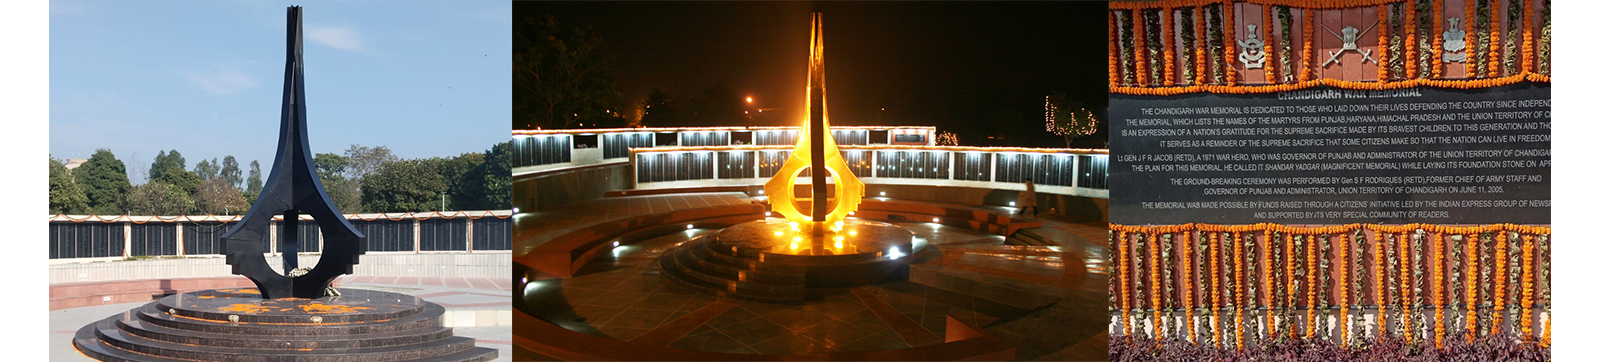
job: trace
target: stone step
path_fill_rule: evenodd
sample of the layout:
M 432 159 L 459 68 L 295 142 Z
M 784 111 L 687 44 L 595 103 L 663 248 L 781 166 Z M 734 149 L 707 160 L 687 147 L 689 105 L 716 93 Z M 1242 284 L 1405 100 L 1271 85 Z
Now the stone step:
M 345 348 L 276 349 L 258 348 L 224 348 L 213 346 L 201 346 L 150 339 L 127 333 L 116 326 L 116 321 L 121 316 L 114 316 L 81 329 L 76 337 L 75 344 L 88 356 L 103 360 L 157 361 L 166 360 L 222 360 L 246 362 L 292 361 L 323 362 L 360 361 L 410 361 L 457 355 L 476 349 L 473 339 L 465 337 L 452 337 L 420 343 L 393 346 Z M 477 354 L 466 354 L 469 358 Z
M 676 248 L 665 253 L 659 262 L 664 274 L 671 280 L 684 286 L 721 296 L 763 302 L 789 304 L 798 304 L 803 303 L 806 293 L 803 285 L 790 288 L 779 289 L 767 287 L 720 278 L 705 274 L 683 264 L 682 258 L 693 258 L 684 254 L 692 254 Z
M 968 295 L 1027 310 L 1043 307 L 1060 301 L 1065 292 L 1059 287 L 1039 284 L 1005 278 L 995 277 L 973 272 L 929 264 L 920 264 L 911 266 L 910 281 L 932 287 Z
M 128 334 L 134 335 L 148 339 L 190 345 L 230 348 L 264 349 L 360 348 L 390 346 L 412 344 L 444 339 L 453 336 L 453 329 L 445 327 L 422 328 L 390 332 L 353 335 L 277 336 L 268 339 L 261 336 L 203 332 L 175 329 L 145 322 L 137 318 L 130 318 L 125 315 L 116 319 L 117 328 Z
M 762 268 L 759 263 L 755 264 L 749 264 L 743 263 L 734 265 L 716 255 L 731 257 L 724 254 L 719 254 L 705 247 L 705 243 L 701 242 L 689 247 L 684 252 L 692 256 L 692 265 L 704 272 L 728 279 L 740 280 L 739 275 L 745 276 L 742 280 L 754 283 L 781 285 L 796 285 L 803 286 L 805 282 L 805 272 L 785 269 L 769 268 Z
M 174 329 L 215 333 L 267 336 L 312 336 L 355 335 L 441 327 L 444 307 L 428 302 L 422 312 L 398 319 L 374 323 L 325 324 L 318 325 L 302 324 L 241 324 L 197 319 L 171 315 L 157 307 L 156 301 L 129 312 L 142 321 Z
M 1006 237 L 1005 245 L 1042 246 L 1059 246 L 1056 242 L 1045 236 L 1039 235 L 1032 229 L 1024 229 Z

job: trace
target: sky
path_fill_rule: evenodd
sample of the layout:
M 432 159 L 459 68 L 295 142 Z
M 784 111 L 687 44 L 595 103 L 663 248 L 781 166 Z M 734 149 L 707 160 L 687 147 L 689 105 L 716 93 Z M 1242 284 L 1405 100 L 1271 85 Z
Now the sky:
M 1090 104 L 1106 105 L 1106 3 L 1035 2 L 985 3 L 957 2 L 645 2 L 518 2 L 515 10 L 517 18 L 550 14 L 565 26 L 590 26 L 602 39 L 601 48 L 617 57 L 610 67 L 628 102 L 639 103 L 654 89 L 663 90 L 681 104 L 721 79 L 753 99 L 753 107 L 796 109 L 803 105 L 811 11 L 823 11 L 826 75 L 830 121 L 837 125 L 929 125 L 978 133 L 994 129 L 993 122 L 1027 123 L 1025 129 L 1043 131 L 1044 96 L 1054 91 L 1068 92 Z M 790 121 L 776 120 L 776 124 L 797 125 L 800 118 L 793 114 Z
M 286 8 L 293 2 L 261 0 L 199 1 L 100 1 L 52 0 L 49 18 L 49 152 L 54 159 L 87 158 L 100 148 L 109 149 L 128 166 L 131 180 L 140 184 L 158 151 L 178 149 L 191 170 L 197 162 L 234 155 L 245 173 L 254 159 L 266 170 L 273 163 L 282 99 L 286 33 Z M 305 83 L 311 149 L 318 153 L 342 153 L 353 144 L 388 147 L 400 158 L 450 157 L 469 152 L 483 152 L 496 143 L 506 141 L 510 114 L 510 1 L 329 1 L 303 5 Z

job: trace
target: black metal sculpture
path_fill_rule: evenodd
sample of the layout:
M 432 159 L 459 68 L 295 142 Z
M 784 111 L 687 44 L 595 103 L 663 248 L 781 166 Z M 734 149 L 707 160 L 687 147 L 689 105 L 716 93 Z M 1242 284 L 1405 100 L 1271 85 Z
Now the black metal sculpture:
M 334 278 L 351 272 L 365 250 L 365 236 L 344 218 L 325 191 L 316 172 L 308 142 L 303 77 L 301 7 L 293 6 L 288 9 L 287 52 L 279 140 L 276 157 L 262 192 L 242 220 L 221 237 L 222 249 L 234 274 L 243 275 L 255 283 L 264 298 L 321 298 Z M 322 232 L 323 249 L 320 261 L 304 275 L 292 277 L 276 272 L 267 262 L 265 255 L 269 243 L 271 222 L 274 216 L 283 215 L 284 239 L 279 241 L 283 246 L 283 268 L 286 273 L 299 267 L 297 255 L 299 246 L 297 224 L 301 213 L 311 215 Z

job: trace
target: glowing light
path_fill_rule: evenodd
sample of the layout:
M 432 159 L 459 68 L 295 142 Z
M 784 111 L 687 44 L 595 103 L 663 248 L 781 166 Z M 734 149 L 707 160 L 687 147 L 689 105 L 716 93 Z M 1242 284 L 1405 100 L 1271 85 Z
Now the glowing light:
M 688 224 L 686 227 L 686 229 L 693 229 L 694 227 L 694 225 L 692 224 Z
M 771 216 L 771 212 L 765 212 L 765 216 Z
M 793 221 L 817 221 L 829 223 L 844 219 L 847 214 L 859 207 L 865 185 L 852 173 L 832 136 L 825 99 L 815 103 L 808 97 L 802 113 L 806 115 L 795 147 L 781 167 L 765 185 L 764 189 L 774 192 L 768 194 L 773 210 Z M 834 208 L 823 215 L 806 215 L 797 209 L 794 191 L 795 179 L 802 170 L 808 168 L 817 176 L 831 174 L 834 180 L 835 196 Z M 812 42 L 808 61 L 810 66 L 807 88 L 808 92 L 817 91 L 819 95 L 825 89 L 823 67 L 823 43 L 820 14 L 814 14 L 812 25 Z M 826 206 L 829 200 L 824 192 L 813 196 L 813 207 Z M 810 138 L 812 131 L 820 132 L 822 140 Z M 819 118 L 811 117 L 812 110 L 821 110 Z M 812 159 L 812 151 L 817 151 L 823 159 Z M 822 147 L 818 151 L 814 147 Z
M 938 218 L 934 218 L 932 219 L 934 223 L 936 223 L 940 222 L 940 219 Z
M 519 213 L 519 209 L 515 207 L 512 208 L 513 213 Z
M 620 246 L 620 241 L 614 241 L 612 244 L 613 248 L 614 247 Z
M 746 96 L 748 97 L 746 99 L 747 103 L 753 103 L 753 97 Z M 748 113 L 747 111 L 746 113 Z
M 775 232 L 775 236 L 779 236 L 779 237 L 783 236 L 783 232 L 779 231 L 780 232 Z
M 803 238 L 796 236 L 798 237 L 794 237 L 792 240 L 793 243 L 797 243 L 801 241 L 802 239 Z
M 887 255 L 891 260 L 899 258 L 905 256 L 897 247 L 891 247 Z
M 1009 202 L 1009 206 L 1015 206 L 1015 202 Z
M 886 196 L 886 192 L 880 192 L 880 196 Z
M 852 230 L 847 233 L 852 236 L 853 236 L 857 235 L 857 231 L 853 230 Z

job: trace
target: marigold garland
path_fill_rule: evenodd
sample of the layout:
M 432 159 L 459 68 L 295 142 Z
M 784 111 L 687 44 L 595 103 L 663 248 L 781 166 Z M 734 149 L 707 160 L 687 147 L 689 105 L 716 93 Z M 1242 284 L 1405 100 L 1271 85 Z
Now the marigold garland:
M 1406 79 L 1417 79 L 1418 66 L 1416 60 L 1417 55 L 1416 46 L 1416 37 L 1415 0 L 1407 0 L 1405 4 L 1405 29 L 1407 30 L 1405 44 L 1404 61 L 1406 72 Z
M 1244 294 L 1243 289 L 1245 282 L 1242 256 L 1243 252 L 1240 243 L 1240 237 L 1236 234 L 1231 234 L 1229 238 L 1233 257 L 1234 280 L 1233 287 L 1233 300 L 1235 321 L 1233 326 L 1235 334 L 1235 342 L 1237 350 L 1243 350 L 1243 304 Z
M 1261 5 L 1262 18 L 1261 33 L 1262 48 L 1264 68 L 1264 78 L 1266 84 L 1273 84 L 1278 83 L 1275 78 L 1274 73 L 1274 65 L 1276 62 L 1273 57 L 1272 49 L 1276 46 L 1272 39 L 1272 24 L 1274 21 L 1271 7 L 1267 5 Z
M 1119 78 L 1118 59 L 1117 54 L 1119 54 L 1117 43 L 1118 32 L 1116 31 L 1117 17 L 1114 12 L 1108 12 L 1108 46 L 1107 50 L 1108 62 L 1108 85 L 1113 86 L 1120 85 Z
M 1285 333 L 1291 336 L 1295 336 L 1294 321 L 1292 314 L 1293 309 L 1298 305 L 1297 300 L 1299 285 L 1299 280 L 1295 275 L 1302 270 L 1295 267 L 1300 253 L 1296 252 L 1301 240 L 1302 239 L 1291 233 L 1285 236 L 1291 241 L 1285 243 L 1284 248 L 1284 254 L 1287 256 L 1285 262 L 1286 274 L 1285 276 L 1286 280 L 1285 284 L 1288 298 L 1285 310 L 1282 316 L 1287 324 L 1285 329 Z
M 1310 235 L 1311 244 L 1306 247 L 1307 259 L 1306 266 L 1310 269 L 1306 276 L 1307 284 L 1306 296 L 1307 313 L 1306 338 L 1315 338 L 1317 326 L 1320 322 L 1314 317 L 1316 299 L 1316 295 L 1318 288 L 1317 280 L 1318 268 L 1310 268 L 1313 261 L 1319 260 L 1316 254 L 1320 238 L 1314 237 L 1318 235 Z
M 1155 340 L 1160 341 L 1163 337 L 1161 327 L 1162 318 L 1161 313 L 1161 308 L 1162 294 L 1160 266 L 1161 258 L 1157 256 L 1160 242 L 1159 238 L 1153 238 L 1150 234 L 1145 234 L 1140 237 L 1148 237 L 1152 238 L 1150 250 L 1151 289 L 1152 291 L 1151 304 L 1154 317 L 1152 327 Z
M 1380 329 L 1384 329 L 1387 306 L 1389 304 L 1385 298 L 1385 291 L 1388 286 L 1388 275 L 1385 270 L 1385 266 L 1389 258 L 1383 242 L 1387 239 L 1382 233 L 1378 233 L 1375 243 L 1374 262 L 1376 270 L 1375 274 L 1379 279 L 1378 285 L 1374 288 L 1376 293 L 1375 297 L 1378 305 L 1378 312 L 1376 315 L 1376 324 Z M 1378 342 L 1384 341 L 1384 337 L 1387 333 L 1378 333 Z M 1380 258 L 1384 259 L 1384 262 L 1376 262 Z
M 1471 233 L 1469 230 L 1467 245 L 1470 255 L 1466 258 L 1467 268 L 1466 294 L 1465 299 L 1469 305 L 1467 312 L 1465 330 L 1469 332 L 1464 334 L 1467 342 L 1471 343 L 1476 335 L 1477 326 L 1478 274 L 1478 267 L 1479 233 Z
M 1196 337 L 1193 312 L 1194 308 L 1193 299 L 1194 292 L 1192 280 L 1193 250 L 1190 239 L 1190 231 L 1184 231 L 1182 235 L 1182 247 L 1183 253 L 1182 264 L 1183 274 L 1182 272 L 1184 294 L 1183 295 L 1183 300 L 1185 311 L 1185 324 L 1188 334 L 1187 341 L 1194 341 Z
M 1129 269 L 1129 256 L 1126 231 L 1120 231 L 1118 241 L 1120 266 L 1118 270 L 1122 273 L 1119 275 L 1120 289 L 1122 292 L 1121 299 L 1124 333 L 1127 334 L 1129 329 L 1132 328 L 1130 312 L 1131 306 L 1129 299 L 1128 285 L 1129 279 L 1128 275 Z
M 1350 298 L 1348 287 L 1349 280 L 1351 276 L 1348 255 L 1348 234 L 1340 233 L 1339 238 L 1340 278 L 1339 281 L 1340 309 L 1339 328 L 1342 332 L 1342 340 L 1344 346 L 1348 346 L 1350 340 L 1350 329 L 1348 325 Z
M 1412 304 L 1412 299 L 1413 281 L 1409 276 L 1413 267 L 1410 252 L 1412 243 L 1409 237 L 1402 236 L 1397 238 L 1400 244 L 1396 246 L 1400 260 L 1399 280 L 1401 288 L 1406 292 L 1401 297 L 1401 306 L 1408 306 Z M 1407 344 L 1412 344 L 1414 340 L 1412 333 L 1412 318 L 1408 316 L 1403 321 L 1403 335 Z
M 1464 65 L 1465 73 L 1467 78 L 1474 78 L 1479 77 L 1476 70 L 1477 26 L 1475 12 L 1479 0 L 1468 0 L 1464 5 L 1462 18 L 1464 31 L 1470 31 L 1472 35 L 1465 36 L 1465 60 Z
M 1303 9 L 1303 25 L 1302 36 L 1303 40 L 1302 55 L 1302 63 L 1299 82 L 1304 82 L 1312 80 L 1314 61 L 1314 45 L 1315 33 L 1313 25 L 1315 22 L 1314 11 L 1309 9 Z
M 1379 72 L 1378 83 L 1382 84 L 1388 82 L 1390 78 L 1389 69 L 1390 59 L 1389 50 L 1389 30 L 1391 26 L 1388 17 L 1390 13 L 1387 5 L 1379 8 L 1377 12 L 1379 17 L 1377 29 L 1378 31 L 1378 47 L 1377 51 L 1379 55 L 1376 59 L 1381 59 L 1378 65 Z
M 1533 42 L 1533 34 L 1535 31 L 1533 27 L 1533 21 L 1535 4 L 1533 0 L 1529 0 L 1522 6 L 1523 14 L 1522 19 L 1523 23 L 1521 32 L 1523 37 L 1521 49 L 1519 53 L 1521 55 L 1519 65 L 1522 72 L 1529 73 L 1536 73 L 1537 71 L 1532 61 L 1534 53 Z
M 1209 240 L 1211 246 L 1209 250 L 1211 285 L 1211 300 L 1215 313 L 1220 314 L 1222 309 L 1220 290 L 1222 285 L 1219 280 L 1220 276 L 1218 269 L 1218 250 L 1221 246 L 1217 242 L 1217 236 L 1216 232 L 1211 232 Z M 1222 334 L 1218 328 L 1219 324 L 1217 318 L 1213 317 L 1210 322 L 1212 326 L 1214 343 L 1218 348 L 1222 347 Z
M 1191 84 L 1196 85 L 1209 83 L 1206 65 L 1210 62 L 1206 52 L 1207 44 L 1209 39 L 1206 27 L 1205 15 L 1201 8 L 1195 8 L 1189 20 L 1194 24 L 1196 41 L 1194 42 L 1193 50 L 1195 53 L 1195 80 Z
M 1496 265 L 1495 276 L 1494 312 L 1492 330 L 1492 334 L 1500 334 L 1504 317 L 1505 301 L 1505 290 L 1507 266 L 1506 261 L 1506 247 L 1507 249 L 1506 231 L 1502 230 L 1496 236 L 1497 246 L 1495 252 Z
M 1265 292 L 1265 305 L 1269 308 L 1276 308 L 1276 276 L 1277 271 L 1274 266 L 1274 262 L 1276 258 L 1276 251 L 1275 247 L 1278 239 L 1270 230 L 1267 234 L 1268 239 L 1268 243 L 1266 247 L 1268 257 L 1262 259 L 1263 264 L 1263 270 L 1266 271 L 1264 277 L 1264 281 L 1266 285 Z M 1267 323 L 1267 327 L 1268 337 L 1276 338 L 1276 329 L 1275 323 Z

